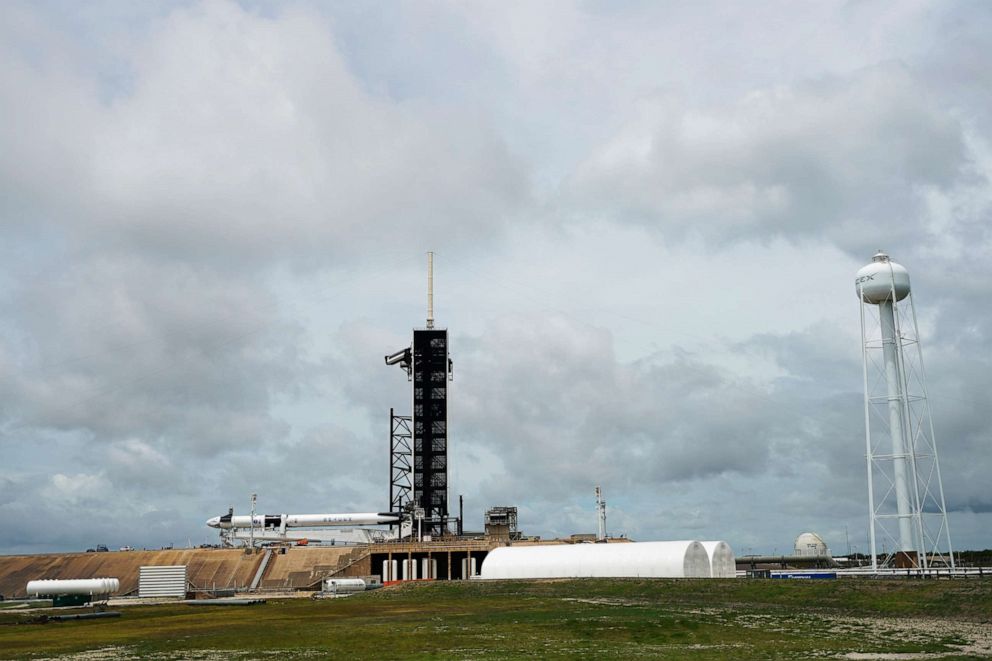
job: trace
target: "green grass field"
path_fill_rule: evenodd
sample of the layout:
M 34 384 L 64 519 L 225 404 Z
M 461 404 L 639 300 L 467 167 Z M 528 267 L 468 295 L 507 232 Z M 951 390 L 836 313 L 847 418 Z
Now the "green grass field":
M 926 581 L 886 580 L 786 581 L 742 580 L 609 580 L 419 583 L 329 600 L 285 599 L 248 607 L 196 607 L 178 604 L 122 608 L 123 616 L 118 619 L 39 624 L 24 623 L 38 613 L 0 612 L 0 658 L 132 659 L 331 658 L 390 659 L 640 658 L 763 659 L 837 658 L 865 659 L 992 658 L 992 580 Z

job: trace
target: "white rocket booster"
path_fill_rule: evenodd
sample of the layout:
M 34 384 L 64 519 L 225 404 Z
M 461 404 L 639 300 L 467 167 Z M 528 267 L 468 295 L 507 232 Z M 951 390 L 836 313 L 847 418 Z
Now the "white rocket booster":
M 245 528 L 268 529 L 278 529 L 284 532 L 286 528 L 312 528 L 338 526 L 387 525 L 401 522 L 402 517 L 401 513 L 351 513 L 254 515 L 243 515 L 235 516 L 230 511 L 227 515 L 212 517 L 206 523 L 208 527 L 223 529 L 241 529 Z

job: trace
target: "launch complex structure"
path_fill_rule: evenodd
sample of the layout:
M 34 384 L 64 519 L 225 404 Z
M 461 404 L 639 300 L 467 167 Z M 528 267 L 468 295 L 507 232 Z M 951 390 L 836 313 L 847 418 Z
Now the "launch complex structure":
M 426 328 L 414 328 L 411 346 L 385 356 L 386 365 L 400 365 L 412 385 L 412 416 L 395 415 L 395 409 L 390 409 L 390 456 L 389 511 L 408 513 L 420 538 L 442 537 L 450 533 L 448 481 L 448 386 L 453 377 L 453 362 L 449 354 L 449 338 L 447 329 L 435 327 L 433 303 L 433 253 L 429 251 L 427 275 L 427 309 Z M 463 516 L 460 508 L 459 516 L 454 519 L 457 534 L 461 534 Z
M 389 459 L 388 508 L 380 512 L 317 514 L 277 514 L 255 515 L 253 493 L 251 515 L 235 516 L 232 508 L 226 514 L 208 519 L 207 525 L 220 530 L 224 547 L 241 541 L 253 547 L 256 542 L 299 543 L 319 542 L 356 545 L 405 542 L 412 543 L 451 542 L 465 535 L 463 499 L 459 496 L 457 517 L 451 513 L 449 503 L 449 386 L 453 378 L 453 362 L 450 356 L 448 330 L 434 325 L 434 253 L 427 252 L 427 315 L 425 327 L 413 328 L 411 345 L 383 357 L 386 365 L 402 367 L 411 385 L 411 410 L 409 415 L 398 414 L 395 408 L 389 409 Z M 469 535 L 476 541 L 484 536 L 518 541 L 522 537 L 517 529 L 516 507 L 494 506 L 485 513 L 485 532 Z M 387 530 L 374 526 L 389 526 Z
M 632 540 L 606 535 L 606 501 L 596 487 L 597 533 L 550 540 L 524 537 L 517 528 L 517 507 L 491 507 L 485 513 L 485 532 L 464 532 L 462 500 L 456 517 L 449 508 L 449 391 L 453 372 L 448 329 L 435 327 L 433 299 L 433 253 L 428 253 L 426 326 L 413 329 L 411 345 L 384 357 L 386 365 L 400 365 L 411 384 L 411 411 L 403 416 L 390 409 L 388 508 L 381 512 L 256 515 L 253 493 L 251 514 L 235 516 L 233 510 L 207 521 L 228 545 L 245 541 L 246 550 L 227 548 L 63 554 L 0 557 L 0 594 L 22 596 L 27 580 L 70 579 L 98 575 L 119 577 L 122 595 L 138 591 L 141 566 L 187 566 L 188 591 L 216 597 L 222 592 L 316 590 L 329 578 L 373 577 L 384 582 L 399 580 L 460 580 L 485 576 L 484 565 L 494 551 L 500 558 L 518 558 L 512 576 L 586 576 L 582 563 L 595 567 L 598 576 L 650 576 L 622 558 L 652 544 L 636 543 L 623 550 Z M 907 271 L 881 252 L 857 274 L 855 288 L 860 301 L 865 394 L 864 403 L 871 567 L 833 570 L 834 575 L 963 575 L 977 570 L 955 568 L 915 313 Z M 796 557 L 747 556 L 737 559 L 738 568 L 761 570 L 756 564 L 796 565 Z M 714 555 L 706 544 L 724 544 L 729 561 L 726 576 L 735 576 L 731 548 L 722 542 L 682 542 L 710 555 L 711 570 Z M 798 560 L 818 563 L 831 557 L 817 555 Z M 258 549 L 255 542 L 273 542 Z M 311 546 L 308 541 L 330 542 Z

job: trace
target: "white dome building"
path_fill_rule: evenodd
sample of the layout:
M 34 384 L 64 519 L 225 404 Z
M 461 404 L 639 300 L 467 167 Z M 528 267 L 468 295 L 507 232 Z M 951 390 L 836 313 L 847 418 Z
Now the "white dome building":
M 595 577 L 627 577 L 706 578 L 711 575 L 709 554 L 699 541 L 672 541 L 668 542 L 643 542 L 600 544 L 571 544 L 499 547 L 490 552 L 483 562 L 481 573 L 482 579 L 574 578 Z
M 796 556 L 829 556 L 830 552 L 826 544 L 818 534 L 813 532 L 804 532 L 796 538 L 794 546 L 794 552 Z

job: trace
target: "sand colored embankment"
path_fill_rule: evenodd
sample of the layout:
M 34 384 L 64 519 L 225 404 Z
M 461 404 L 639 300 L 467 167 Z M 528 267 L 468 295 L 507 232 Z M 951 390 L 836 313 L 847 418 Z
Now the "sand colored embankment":
M 118 578 L 120 582 L 118 596 L 136 593 L 138 587 L 139 567 L 149 565 L 187 565 L 189 581 L 193 590 L 242 589 L 250 585 L 265 555 L 264 550 L 248 555 L 241 549 L 188 549 L 180 550 L 141 551 L 0 556 L 0 594 L 7 598 L 25 597 L 27 581 L 38 579 Z M 340 573 L 346 576 L 365 575 L 371 573 L 368 549 L 364 547 L 292 547 L 272 550 L 258 587 L 264 589 L 298 589 L 318 586 L 323 578 Z
M 173 550 L 0 556 L 0 594 L 7 598 L 25 597 L 27 581 L 39 579 L 67 579 L 106 577 L 119 578 L 121 595 L 137 592 L 139 568 L 144 565 L 188 565 L 188 579 L 193 586 L 200 589 L 242 587 L 250 583 L 261 560 L 262 555 L 247 555 L 239 549 L 187 549 Z
M 363 547 L 289 547 L 282 553 L 274 551 L 259 585 L 262 589 L 315 587 L 325 577 L 341 572 L 345 575 L 365 575 L 370 573 L 367 548 Z

